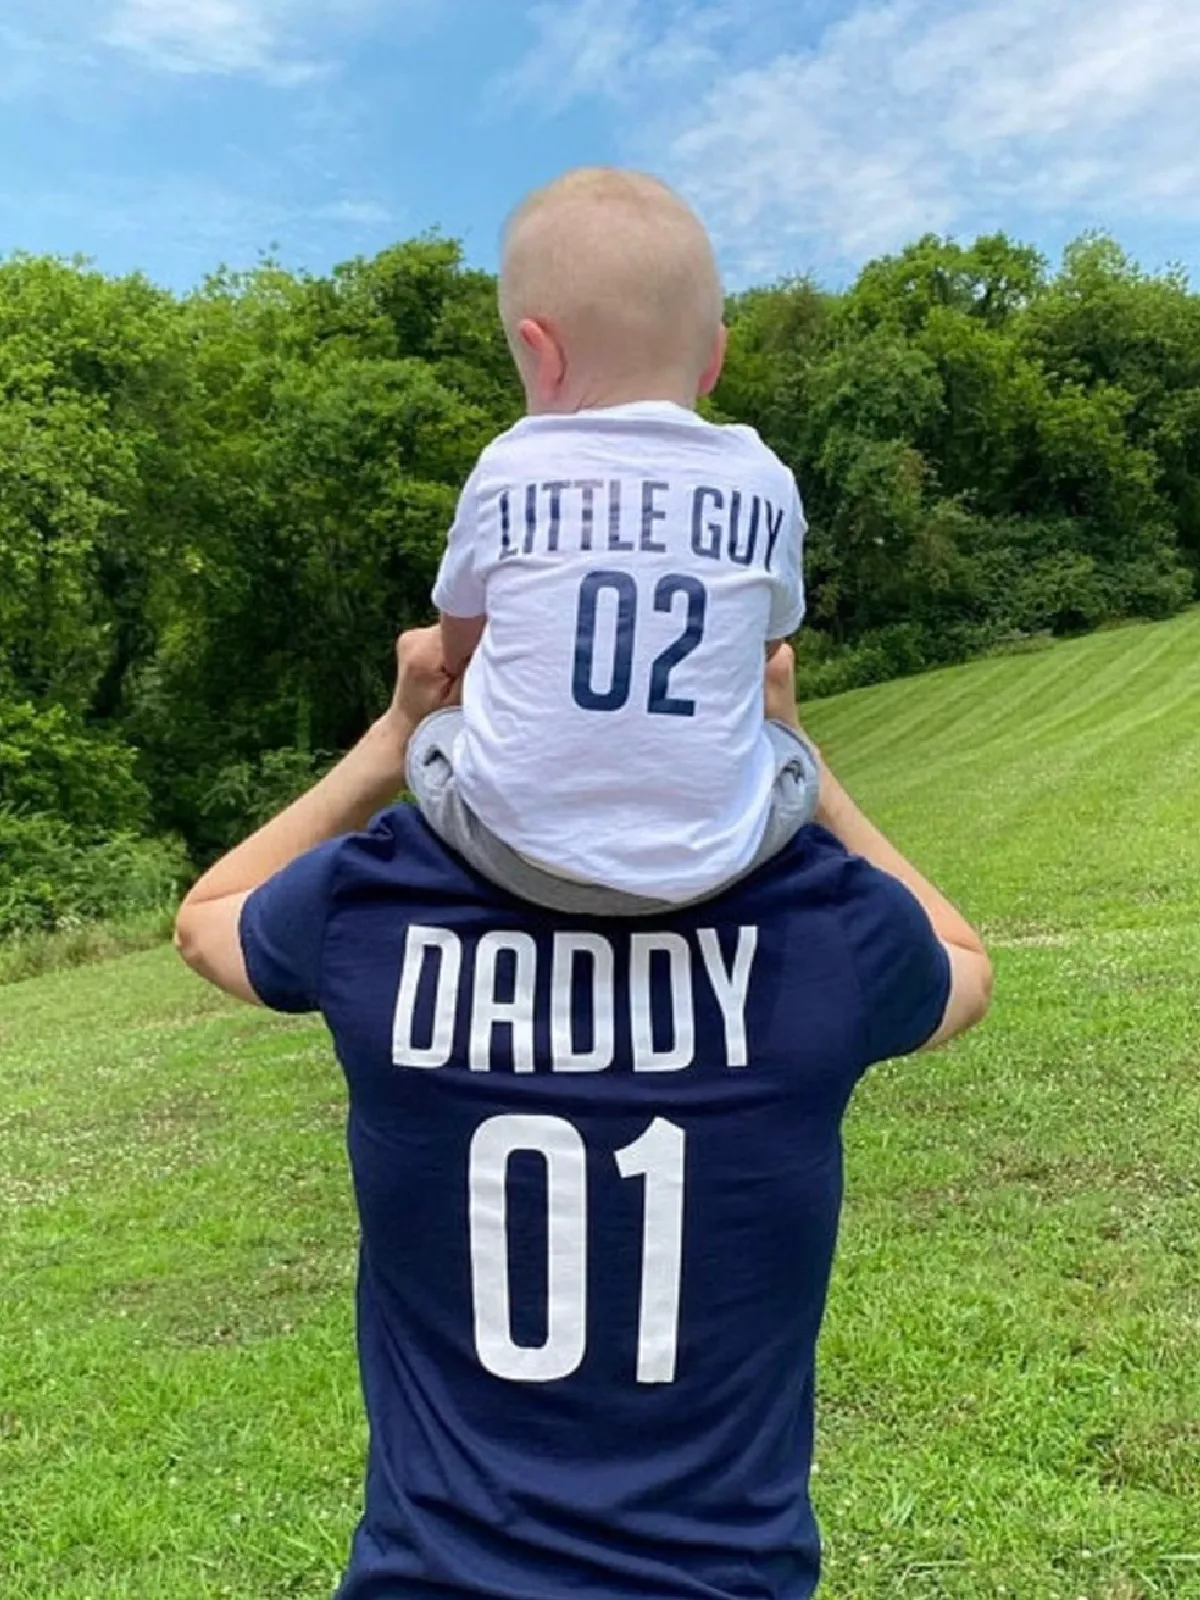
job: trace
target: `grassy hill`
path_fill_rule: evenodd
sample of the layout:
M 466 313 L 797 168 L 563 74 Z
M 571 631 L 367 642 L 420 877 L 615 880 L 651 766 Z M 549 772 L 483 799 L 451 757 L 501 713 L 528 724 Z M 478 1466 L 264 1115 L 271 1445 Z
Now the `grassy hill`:
M 1000 971 L 996 1009 L 987 1028 L 947 1054 L 884 1067 L 867 1080 L 848 1125 L 848 1215 L 825 1342 L 817 1501 L 828 1540 L 830 1599 L 1107 1600 L 1200 1596 L 1200 810 L 1200 612 L 1180 618 L 848 695 L 811 707 L 808 724 L 863 805 L 990 931 Z M 225 1005 L 161 950 L 0 990 L 0 1593 L 8 1600 L 268 1600 L 329 1595 L 356 1510 L 363 1443 L 351 1335 L 354 1228 L 341 1143 L 342 1089 L 320 1029 Z

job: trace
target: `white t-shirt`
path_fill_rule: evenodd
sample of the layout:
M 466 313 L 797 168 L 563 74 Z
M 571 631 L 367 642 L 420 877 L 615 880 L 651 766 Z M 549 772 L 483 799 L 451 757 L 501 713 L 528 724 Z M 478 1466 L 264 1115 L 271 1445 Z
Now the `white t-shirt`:
M 804 612 L 800 557 L 805 523 L 795 478 L 750 427 L 714 425 L 671 403 L 650 402 L 566 416 L 526 418 L 486 448 L 463 493 L 434 593 L 434 603 L 448 615 L 489 619 L 463 685 L 465 725 L 454 757 L 462 799 L 511 848 L 561 874 L 641 895 L 681 901 L 714 889 L 751 863 L 764 833 L 775 773 L 763 712 L 764 646 L 797 630 Z

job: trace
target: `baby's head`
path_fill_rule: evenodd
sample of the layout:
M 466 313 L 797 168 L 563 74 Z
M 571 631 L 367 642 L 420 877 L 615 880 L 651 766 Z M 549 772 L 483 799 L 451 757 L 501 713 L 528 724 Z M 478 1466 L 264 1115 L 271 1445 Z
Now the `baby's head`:
M 698 217 L 670 188 L 649 176 L 606 168 L 585 168 L 568 174 L 524 200 L 506 228 L 500 286 L 501 313 L 532 413 L 565 412 L 661 398 L 689 406 L 716 384 L 724 354 L 723 295 L 713 247 Z

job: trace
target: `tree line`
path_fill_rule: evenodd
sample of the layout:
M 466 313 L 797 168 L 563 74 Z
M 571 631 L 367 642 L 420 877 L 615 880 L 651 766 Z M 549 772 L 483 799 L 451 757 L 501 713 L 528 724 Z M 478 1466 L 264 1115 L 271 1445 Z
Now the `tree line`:
M 385 700 L 395 631 L 429 616 L 429 591 L 458 492 L 483 444 L 519 416 L 521 401 L 494 306 L 495 280 L 465 264 L 457 244 L 435 236 L 407 242 L 319 277 L 265 263 L 249 274 L 220 273 L 182 297 L 135 276 L 111 279 L 78 262 L 22 255 L 0 262 L 0 935 L 150 902 L 284 799 L 357 736 Z M 1193 600 L 1200 563 L 1200 301 L 1181 272 L 1147 275 L 1104 236 L 1077 241 L 1054 272 L 1035 251 L 997 235 L 967 246 L 930 237 L 869 266 L 841 293 L 801 279 L 751 291 L 730 301 L 730 361 L 710 413 L 753 424 L 798 474 L 811 524 L 806 566 L 810 611 L 797 645 L 802 693 L 830 693 L 1043 635 L 1083 631 L 1120 617 L 1165 617 Z

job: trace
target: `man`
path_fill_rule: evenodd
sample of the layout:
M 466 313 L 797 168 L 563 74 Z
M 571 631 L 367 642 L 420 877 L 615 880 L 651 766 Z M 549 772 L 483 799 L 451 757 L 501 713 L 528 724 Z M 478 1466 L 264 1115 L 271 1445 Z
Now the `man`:
M 361 1223 L 358 1347 L 371 1436 L 365 1502 L 340 1600 L 522 1600 L 756 1597 L 803 1600 L 817 1588 L 820 1542 L 809 1502 L 815 1354 L 841 1207 L 841 1120 L 856 1082 L 872 1062 L 941 1044 L 983 1018 L 991 992 L 989 961 L 975 932 L 866 820 L 824 767 L 819 815 L 775 861 L 720 897 L 661 918 L 603 921 L 540 911 L 498 890 L 445 848 L 410 807 L 394 807 L 353 837 L 402 787 L 405 748 L 418 722 L 453 694 L 434 629 L 402 638 L 394 705 L 328 778 L 207 873 L 180 910 L 177 941 L 185 961 L 228 993 L 282 1010 L 323 1012 L 349 1085 L 349 1146 Z M 768 676 L 768 712 L 795 725 L 790 653 L 781 651 Z

